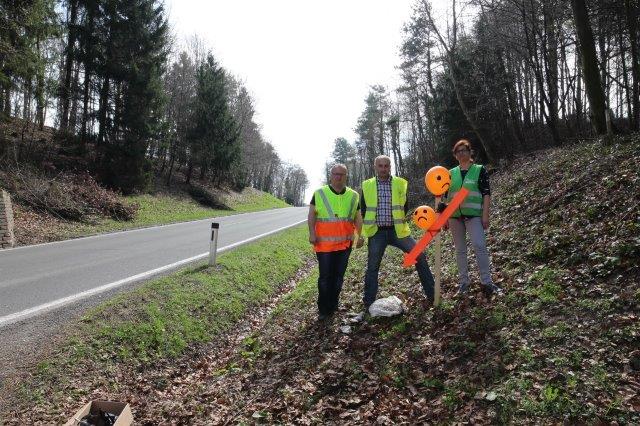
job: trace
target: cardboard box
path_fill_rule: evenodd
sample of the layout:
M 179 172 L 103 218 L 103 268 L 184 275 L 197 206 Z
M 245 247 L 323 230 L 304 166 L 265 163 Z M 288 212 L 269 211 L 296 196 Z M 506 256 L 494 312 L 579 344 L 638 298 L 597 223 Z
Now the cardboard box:
M 117 415 L 118 417 L 113 426 L 131 426 L 133 423 L 133 418 L 129 403 L 96 400 L 88 403 L 77 412 L 64 426 L 75 426 L 79 425 L 82 419 L 89 414 L 96 414 L 100 410 Z

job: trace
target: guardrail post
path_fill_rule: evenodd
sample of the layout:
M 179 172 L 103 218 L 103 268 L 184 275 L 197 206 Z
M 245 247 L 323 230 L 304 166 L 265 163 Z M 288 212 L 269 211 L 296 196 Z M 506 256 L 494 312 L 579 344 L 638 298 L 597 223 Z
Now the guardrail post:
M 219 223 L 211 223 L 211 234 L 210 245 L 209 262 L 209 266 L 212 266 L 216 264 L 217 246 L 219 227 Z

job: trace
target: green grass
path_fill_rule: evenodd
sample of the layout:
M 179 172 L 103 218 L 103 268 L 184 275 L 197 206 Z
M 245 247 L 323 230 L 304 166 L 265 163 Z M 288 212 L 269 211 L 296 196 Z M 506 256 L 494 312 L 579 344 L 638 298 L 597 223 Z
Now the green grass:
M 288 207 L 288 204 L 270 194 L 248 188 L 239 194 L 231 194 L 224 201 L 230 209 L 214 209 L 206 207 L 190 198 L 162 195 L 143 194 L 123 197 L 127 203 L 135 203 L 140 206 L 135 218 L 131 221 L 119 221 L 111 219 L 105 219 L 93 224 L 76 223 L 64 225 L 61 231 L 63 238 L 72 238 L 94 234 L 138 228 L 224 216 L 239 213 L 259 211 L 275 208 Z
M 529 279 L 529 286 L 528 290 L 530 294 L 537 295 L 542 302 L 554 302 L 558 300 L 558 298 L 562 292 L 562 287 L 557 282 L 557 272 L 552 269 L 545 267 L 533 273 Z
M 263 210 L 274 208 L 288 207 L 289 205 L 285 202 L 277 198 L 270 194 L 251 189 L 247 189 L 236 197 L 228 197 L 226 201 L 228 206 L 234 211 L 239 212 L 247 212 Z
M 215 267 L 201 266 L 193 267 L 166 277 L 152 281 L 132 292 L 120 295 L 96 308 L 83 317 L 79 332 L 69 342 L 72 349 L 71 358 L 75 360 L 88 359 L 115 359 L 119 361 L 145 362 L 160 358 L 179 356 L 191 343 L 210 341 L 219 333 L 241 318 L 251 306 L 269 299 L 279 285 L 291 277 L 311 255 L 306 236 L 306 227 L 299 226 L 292 229 L 221 255 Z

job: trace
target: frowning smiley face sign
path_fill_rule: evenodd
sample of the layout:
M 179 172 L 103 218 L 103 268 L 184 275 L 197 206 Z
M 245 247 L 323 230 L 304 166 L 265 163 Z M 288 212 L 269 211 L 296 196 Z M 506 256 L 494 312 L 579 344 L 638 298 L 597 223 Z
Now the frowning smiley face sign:
M 440 196 L 446 193 L 449 189 L 451 182 L 449 171 L 445 167 L 441 166 L 435 166 L 429 169 L 425 176 L 425 186 L 432 194 L 436 196 Z
M 418 227 L 422 229 L 427 230 L 432 226 L 436 219 L 436 213 L 431 207 L 427 206 L 420 206 L 415 209 L 412 217 L 413 221 Z

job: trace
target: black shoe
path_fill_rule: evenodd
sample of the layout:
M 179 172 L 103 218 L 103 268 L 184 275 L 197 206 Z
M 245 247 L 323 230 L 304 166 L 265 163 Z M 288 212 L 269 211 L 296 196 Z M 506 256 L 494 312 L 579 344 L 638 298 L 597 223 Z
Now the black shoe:
M 318 321 L 326 321 L 332 318 L 335 313 L 335 311 L 332 311 L 328 313 L 319 313 L 318 316 Z
M 484 285 L 482 289 L 482 290 L 484 294 L 487 299 L 491 299 L 493 295 L 498 296 L 499 296 L 503 294 L 503 290 L 501 288 L 494 284 L 489 284 L 491 285 Z

